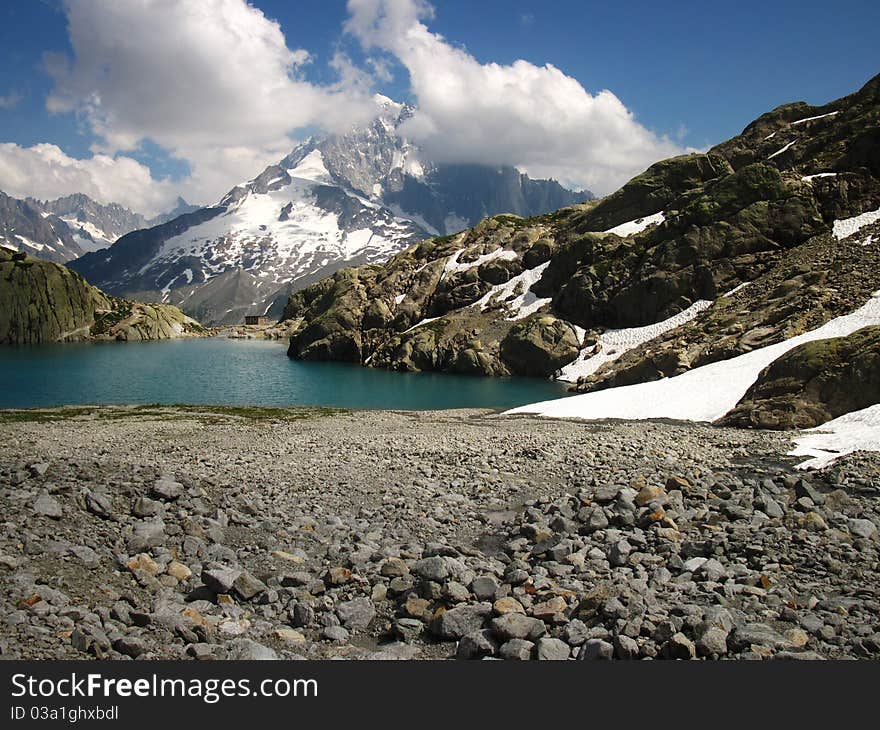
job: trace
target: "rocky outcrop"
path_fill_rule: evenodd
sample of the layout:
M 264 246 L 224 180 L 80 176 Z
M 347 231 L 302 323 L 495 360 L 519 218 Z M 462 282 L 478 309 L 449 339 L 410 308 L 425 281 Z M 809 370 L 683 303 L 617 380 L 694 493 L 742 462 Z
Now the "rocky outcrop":
M 880 285 L 877 246 L 862 246 L 875 229 L 864 227 L 857 237 L 834 224 L 880 207 L 880 180 L 870 139 L 880 132 L 880 76 L 855 94 L 822 107 L 788 104 L 761 117 L 737 137 L 706 152 L 661 161 L 606 198 L 533 218 L 498 215 L 459 235 L 434 239 L 410 248 L 383 264 L 349 269 L 291 296 L 283 316 L 294 328 L 289 354 L 294 358 L 342 360 L 399 370 L 436 370 L 497 375 L 552 376 L 567 357 L 608 329 L 635 328 L 662 322 L 703 299 L 716 303 L 693 321 L 617 358 L 577 386 L 585 391 L 664 377 L 792 337 L 858 307 Z M 522 334 L 546 316 L 555 323 L 553 332 Z
M 807 428 L 817 426 L 846 413 L 862 409 L 880 402 L 880 327 L 867 327 L 847 337 L 810 342 L 793 349 L 765 369 L 734 410 L 721 419 L 721 425 L 770 429 Z
M 0 246 L 0 344 L 34 344 L 46 342 L 86 340 L 150 340 L 202 335 L 207 332 L 199 323 L 185 315 L 175 307 L 164 305 L 147 305 L 107 295 L 87 283 L 83 277 L 61 265 L 30 258 L 24 254 Z

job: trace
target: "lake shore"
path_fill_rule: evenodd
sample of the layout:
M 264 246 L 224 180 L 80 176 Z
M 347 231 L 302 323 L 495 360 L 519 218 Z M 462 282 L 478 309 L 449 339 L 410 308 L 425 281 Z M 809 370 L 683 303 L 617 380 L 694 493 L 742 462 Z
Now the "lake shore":
M 821 474 L 796 471 L 791 434 L 716 428 L 699 424 L 609 422 L 581 423 L 506 417 L 492 410 L 413 412 L 176 407 L 99 408 L 0 412 L 1 574 L 0 656 L 27 658 L 482 658 L 805 658 L 880 657 L 879 455 L 853 454 Z

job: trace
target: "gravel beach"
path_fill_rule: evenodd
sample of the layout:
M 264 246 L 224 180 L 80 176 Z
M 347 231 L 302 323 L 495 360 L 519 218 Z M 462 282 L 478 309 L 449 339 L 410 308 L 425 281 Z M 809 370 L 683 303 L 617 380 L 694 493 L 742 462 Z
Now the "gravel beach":
M 0 658 L 222 659 L 299 658 L 406 659 L 880 658 L 880 455 L 855 453 L 820 474 L 797 471 L 790 434 L 668 423 L 566 422 L 507 417 L 491 411 L 350 412 L 150 407 L 0 412 Z

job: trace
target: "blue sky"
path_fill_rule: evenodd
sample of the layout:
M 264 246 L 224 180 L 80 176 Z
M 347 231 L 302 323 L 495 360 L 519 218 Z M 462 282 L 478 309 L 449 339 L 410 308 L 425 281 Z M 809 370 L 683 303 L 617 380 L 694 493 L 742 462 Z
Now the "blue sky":
M 97 152 L 147 167 L 146 179 L 135 167 L 120 173 L 126 203 L 132 204 L 140 193 L 138 186 L 155 185 L 141 209 L 160 206 L 178 192 L 207 199 L 239 181 L 223 175 L 244 174 L 249 165 L 261 165 L 302 134 L 322 125 L 343 96 L 353 104 L 369 89 L 425 108 L 424 119 L 411 130 L 437 156 L 489 155 L 477 161 L 514 163 L 535 174 L 551 174 L 569 184 L 605 188 L 606 192 L 653 158 L 686 148 L 705 148 L 737 133 L 756 116 L 786 101 L 803 100 L 817 105 L 854 91 L 880 70 L 880 44 L 876 40 L 880 3 L 845 0 L 839 2 L 532 2 L 522 0 L 435 1 L 433 14 L 416 0 L 359 0 L 364 16 L 381 4 L 387 17 L 369 30 L 343 32 L 344 22 L 356 13 L 341 0 L 255 0 L 252 4 L 265 18 L 234 6 L 245 0 L 197 0 L 202 7 L 218 3 L 212 22 L 253 26 L 259 34 L 275 20 L 283 34 L 280 47 L 309 52 L 309 62 L 297 67 L 295 74 L 303 82 L 289 99 L 299 126 L 251 136 L 231 121 L 225 138 L 156 128 L 154 119 L 116 119 L 130 112 L 108 102 L 124 83 L 137 87 L 144 80 L 121 78 L 113 88 L 102 87 L 93 67 L 125 65 L 127 73 L 151 74 L 150 64 L 137 49 L 130 64 L 114 48 L 112 35 L 130 27 L 134 36 L 144 27 L 143 16 L 122 14 L 128 0 L 72 0 L 67 8 L 60 0 L 6 0 L 0 5 L 0 142 L 26 149 L 48 142 L 76 161 L 88 160 Z M 489 140 L 493 121 L 501 125 L 505 107 L 556 83 L 559 92 L 535 101 L 536 117 L 543 105 L 547 116 L 571 117 L 563 129 L 515 110 L 509 124 L 522 126 L 522 134 L 487 150 L 486 139 L 459 140 L 484 119 Z M 429 56 L 438 57 L 438 70 L 466 76 L 461 88 L 474 89 L 474 106 L 495 97 L 496 107 L 480 108 L 462 131 L 453 120 L 466 114 L 466 100 L 447 106 L 431 88 Z M 622 149 L 618 157 L 576 159 L 583 172 L 563 161 L 555 163 L 550 147 L 565 148 L 550 138 L 570 140 L 571 146 L 615 145 Z M 148 49 L 167 14 L 167 23 L 180 24 L 169 9 L 193 0 L 153 0 L 152 17 L 161 19 L 141 43 Z M 586 96 L 565 109 L 566 80 L 539 75 L 535 70 L 550 64 L 580 85 Z M 0 189 L 21 187 L 24 173 L 8 168 L 31 163 L 0 156 Z M 339 90 L 339 67 L 329 64 L 334 55 L 344 54 L 350 68 L 361 70 L 359 85 Z M 71 60 L 73 75 L 61 82 L 47 72 L 46 53 L 62 54 Z M 634 114 L 626 139 L 603 136 L 602 125 L 614 126 L 614 114 Z M 590 100 L 607 88 L 626 109 L 595 112 Z M 424 29 L 422 48 L 403 47 L 394 36 L 412 25 Z M 159 101 L 173 112 L 189 101 L 171 78 L 167 98 Z M 83 48 L 96 45 L 91 32 L 107 34 L 104 57 L 94 51 L 95 59 L 77 59 Z M 246 116 L 256 102 L 237 93 L 227 100 Z M 55 192 L 51 185 L 40 188 L 41 165 L 26 168 L 35 181 L 35 194 Z M 47 111 L 47 98 L 63 86 L 63 110 Z M 213 145 L 223 160 L 214 172 L 208 170 Z M 112 6 L 117 25 L 96 23 Z M 226 75 L 222 51 L 210 67 Z M 188 88 L 206 75 L 205 66 L 194 62 L 199 74 Z M 511 94 L 509 102 L 494 85 L 498 81 Z M 113 181 L 96 186 L 106 198 Z M 491 63 L 507 69 L 494 79 Z M 593 124 L 596 134 L 571 130 Z M 315 110 L 301 114 L 303 104 L 315 102 Z M 97 112 L 86 96 L 102 99 Z M 371 59 L 391 73 L 377 73 Z M 278 41 L 266 52 L 278 56 Z M 80 14 L 78 32 L 71 8 Z M 225 30 L 217 28 L 218 46 Z

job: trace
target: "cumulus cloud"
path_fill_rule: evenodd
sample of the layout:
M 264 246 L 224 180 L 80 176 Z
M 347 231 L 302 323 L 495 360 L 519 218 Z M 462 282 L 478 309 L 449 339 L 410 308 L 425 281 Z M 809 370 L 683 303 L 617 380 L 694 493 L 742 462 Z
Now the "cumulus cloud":
M 675 143 L 646 129 L 611 91 L 603 90 L 591 95 L 581 84 L 552 65 L 538 66 L 522 60 L 509 65 L 482 64 L 463 49 L 455 47 L 424 24 L 434 16 L 434 8 L 423 0 L 349 0 L 346 28 L 367 50 L 380 49 L 394 55 L 408 71 L 418 110 L 402 131 L 421 145 L 437 161 L 514 164 L 539 177 L 554 177 L 569 185 L 585 186 L 600 194 L 610 192 L 655 161 L 684 151 Z
M 65 6 L 74 57 L 48 56 L 45 63 L 56 84 L 46 104 L 51 112 L 78 114 L 98 137 L 94 151 L 108 154 L 135 149 L 148 139 L 188 163 L 193 175 L 182 185 L 182 191 L 201 203 L 216 199 L 235 183 L 252 176 L 291 150 L 294 130 L 315 124 L 334 131 L 369 117 L 375 110 L 362 76 L 341 55 L 333 64 L 341 75 L 338 83 L 320 87 L 303 79 L 303 68 L 313 60 L 306 49 L 289 49 L 280 26 L 243 0 L 141 0 L 132 3 L 115 0 L 67 0 Z
M 64 153 L 58 146 L 44 143 L 25 148 L 13 143 L 0 143 L 0 189 L 14 197 L 22 198 L 30 196 L 42 199 L 53 199 L 79 191 L 102 203 L 116 202 L 147 215 L 155 215 L 168 209 L 176 197 L 169 182 L 155 180 L 148 167 L 129 157 L 97 154 L 88 159 L 75 159 Z

